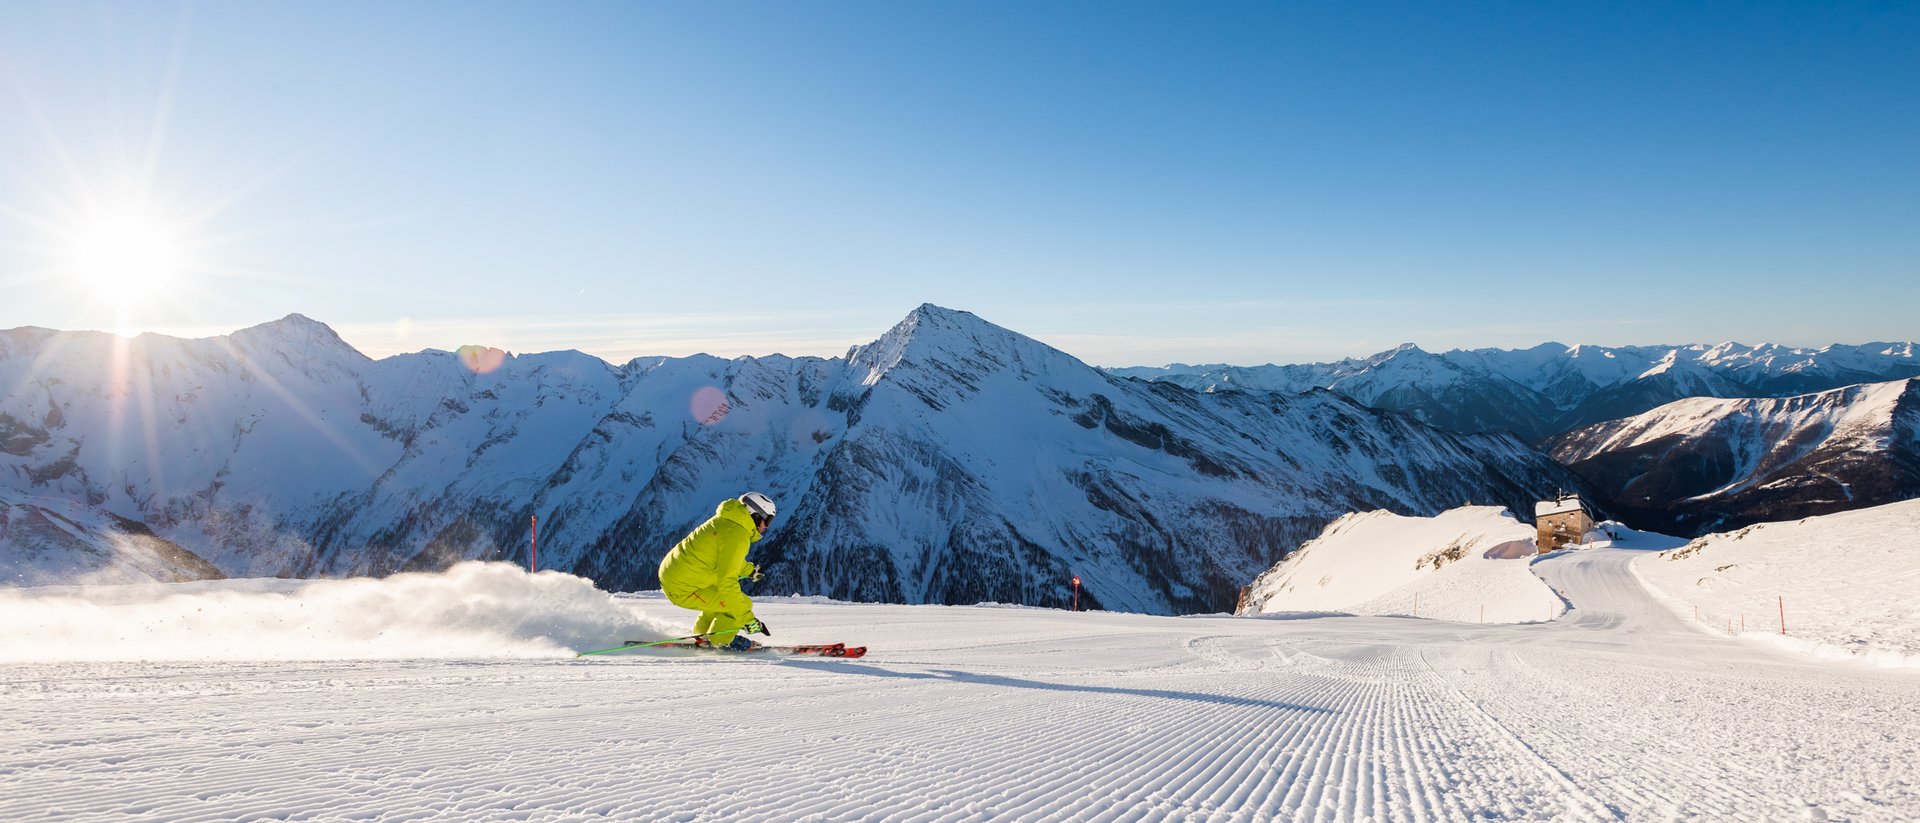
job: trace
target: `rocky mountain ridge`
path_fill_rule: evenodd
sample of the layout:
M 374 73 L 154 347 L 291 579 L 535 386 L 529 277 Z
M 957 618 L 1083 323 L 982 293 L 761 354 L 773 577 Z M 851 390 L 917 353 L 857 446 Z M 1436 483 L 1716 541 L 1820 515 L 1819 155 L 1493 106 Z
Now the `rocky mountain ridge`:
M 1171 382 L 1201 391 L 1232 388 L 1293 392 L 1325 387 L 1371 406 L 1406 412 L 1439 427 L 1466 432 L 1509 431 L 1531 444 L 1594 423 L 1629 417 L 1686 397 L 1784 397 L 1847 386 L 1920 376 L 1920 357 L 1913 342 L 1799 348 L 1776 345 L 1572 346 L 1550 343 L 1523 350 L 1483 349 L 1429 353 L 1410 343 L 1373 356 L 1328 363 L 1280 366 L 1171 365 L 1163 367 L 1113 369 L 1113 374 Z

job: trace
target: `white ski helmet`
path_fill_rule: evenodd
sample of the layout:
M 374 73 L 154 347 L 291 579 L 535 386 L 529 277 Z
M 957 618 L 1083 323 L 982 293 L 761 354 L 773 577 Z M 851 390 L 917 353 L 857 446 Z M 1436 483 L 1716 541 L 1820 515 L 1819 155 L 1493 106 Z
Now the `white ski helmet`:
M 737 499 L 756 515 L 765 518 L 773 518 L 776 513 L 776 507 L 773 501 L 765 495 L 756 491 L 751 491 L 744 494 Z

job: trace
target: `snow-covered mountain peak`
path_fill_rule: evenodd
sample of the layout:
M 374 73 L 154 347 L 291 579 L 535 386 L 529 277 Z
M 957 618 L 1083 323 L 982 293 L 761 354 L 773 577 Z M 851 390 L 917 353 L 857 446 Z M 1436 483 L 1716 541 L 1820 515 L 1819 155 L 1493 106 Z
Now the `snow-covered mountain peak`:
M 365 362 L 371 360 L 345 341 L 328 325 L 294 312 L 280 319 L 239 330 L 224 338 L 240 351 L 255 353 L 271 352 L 303 358 L 314 358 L 321 355 L 344 357 L 357 362 Z
M 1658 360 L 1649 368 L 1640 374 L 1637 379 L 1642 379 L 1669 373 L 1680 367 L 1679 350 L 1671 350 Z
M 931 304 L 922 304 L 875 342 L 849 350 L 847 360 L 867 386 L 899 367 L 914 364 L 940 364 L 947 369 L 959 368 L 975 377 L 1014 365 L 1026 372 L 1051 370 L 1066 367 L 1090 368 L 1063 352 L 982 319 L 972 313 L 944 308 Z
M 1852 386 L 1785 398 L 1719 398 L 1699 396 L 1674 401 L 1635 416 L 1592 425 L 1557 436 L 1547 443 L 1553 455 L 1587 479 L 1622 512 L 1687 535 L 1764 520 L 1787 519 L 1910 498 L 1917 483 L 1913 454 L 1920 446 L 1920 377 Z
M 1891 343 L 1875 342 L 1864 345 L 1862 349 L 1882 356 L 1912 359 L 1916 358 L 1914 342 Z
M 1716 362 L 1730 358 L 1753 354 L 1760 350 L 1735 342 L 1727 341 L 1709 348 L 1699 359 L 1709 362 Z M 1761 349 L 1771 348 L 1769 345 Z
M 1359 361 L 1369 366 L 1377 366 L 1396 361 L 1402 361 L 1432 357 L 1415 343 L 1407 342 Z

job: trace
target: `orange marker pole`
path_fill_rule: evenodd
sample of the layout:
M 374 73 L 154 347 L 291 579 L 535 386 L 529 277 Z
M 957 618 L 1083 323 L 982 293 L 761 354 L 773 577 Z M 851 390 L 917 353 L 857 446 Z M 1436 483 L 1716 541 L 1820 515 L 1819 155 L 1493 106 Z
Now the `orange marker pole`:
M 537 573 L 537 514 L 530 516 L 531 533 L 530 542 L 530 572 Z
M 1782 594 L 1779 598 L 1780 630 L 1783 636 L 1787 635 L 1784 619 L 1784 598 Z
M 1073 591 L 1072 610 L 1078 612 L 1077 602 L 1078 592 L 1081 582 L 1079 576 L 1073 576 L 1072 581 Z

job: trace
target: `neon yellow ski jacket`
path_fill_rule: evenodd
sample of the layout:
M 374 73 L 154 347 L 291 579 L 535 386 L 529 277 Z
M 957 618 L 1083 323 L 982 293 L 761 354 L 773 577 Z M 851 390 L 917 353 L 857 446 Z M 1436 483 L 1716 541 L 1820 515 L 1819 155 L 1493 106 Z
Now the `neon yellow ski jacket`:
M 745 560 L 750 544 L 762 538 L 748 508 L 737 499 L 727 499 L 718 506 L 715 515 L 694 530 L 666 554 L 658 571 L 662 586 L 670 595 L 712 588 L 719 594 L 719 611 L 742 616 L 752 614 L 752 603 L 740 589 L 739 579 L 753 575 L 755 565 Z

